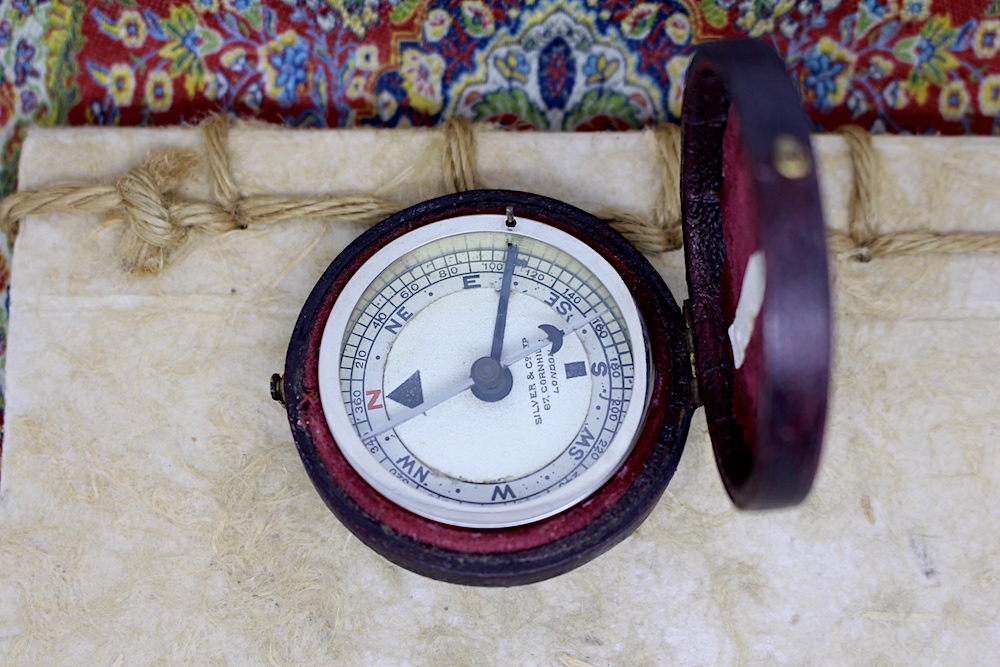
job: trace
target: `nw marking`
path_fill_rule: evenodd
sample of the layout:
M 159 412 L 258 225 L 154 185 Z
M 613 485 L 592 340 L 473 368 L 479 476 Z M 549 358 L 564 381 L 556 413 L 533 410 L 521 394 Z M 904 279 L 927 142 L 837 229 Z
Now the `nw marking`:
M 430 472 L 421 466 L 417 465 L 417 461 L 413 459 L 408 455 L 406 455 L 396 460 L 396 462 L 400 468 L 406 471 L 413 479 L 418 480 L 422 483 L 426 483 L 426 480 Z M 413 469 L 416 465 L 416 470 Z
M 424 402 L 419 370 L 415 372 L 393 391 L 387 394 L 388 398 L 409 408 L 414 408 Z

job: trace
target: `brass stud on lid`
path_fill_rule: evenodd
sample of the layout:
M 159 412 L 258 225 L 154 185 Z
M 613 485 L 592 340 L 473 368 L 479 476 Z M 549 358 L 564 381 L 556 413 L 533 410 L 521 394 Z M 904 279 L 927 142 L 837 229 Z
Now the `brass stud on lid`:
M 794 137 L 787 134 L 781 134 L 774 140 L 772 156 L 773 164 L 778 173 L 788 179 L 801 179 L 811 171 L 810 150 Z

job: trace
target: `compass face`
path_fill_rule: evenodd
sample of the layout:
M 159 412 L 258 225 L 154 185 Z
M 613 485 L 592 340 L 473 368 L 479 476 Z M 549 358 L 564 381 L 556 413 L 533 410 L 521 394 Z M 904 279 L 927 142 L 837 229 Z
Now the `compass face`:
M 577 238 L 552 226 L 517 215 L 466 215 L 433 222 L 392 240 L 367 259 L 348 281 L 329 314 L 320 345 L 318 374 L 323 413 L 340 451 L 364 480 L 390 501 L 418 515 L 455 526 L 498 528 L 532 523 L 580 503 L 607 482 L 629 454 L 643 423 L 649 384 L 648 346 L 638 308 L 620 275 L 604 258 Z

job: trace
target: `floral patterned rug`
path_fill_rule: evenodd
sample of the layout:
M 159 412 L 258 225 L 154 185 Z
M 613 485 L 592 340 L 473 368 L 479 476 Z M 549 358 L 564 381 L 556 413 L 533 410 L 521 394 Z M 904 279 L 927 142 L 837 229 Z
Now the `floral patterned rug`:
M 429 126 L 453 115 L 525 129 L 562 131 L 630 129 L 679 118 L 684 78 L 695 44 L 710 40 L 751 37 L 767 40 L 784 58 L 817 131 L 853 122 L 877 131 L 960 134 L 1000 134 L 1000 0 L 863 0 L 673 0 L 657 2 L 578 0 L 198 0 L 189 2 L 118 0 L 13 0 L 0 5 L 0 196 L 13 190 L 19 149 L 29 125 L 158 125 L 194 122 L 217 111 L 294 126 Z M 8 253 L 0 253 L 0 291 L 8 284 Z M 0 355 L 5 345 L 6 305 L 0 313 Z

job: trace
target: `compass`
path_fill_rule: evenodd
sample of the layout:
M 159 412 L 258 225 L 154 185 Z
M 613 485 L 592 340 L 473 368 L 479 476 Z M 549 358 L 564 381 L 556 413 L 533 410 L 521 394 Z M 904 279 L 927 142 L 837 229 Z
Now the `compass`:
M 380 493 L 411 512 L 453 525 L 481 528 L 516 526 L 546 518 L 579 502 L 606 482 L 626 457 L 644 416 L 642 409 L 631 410 L 634 394 L 643 406 L 649 386 L 648 353 L 642 319 L 623 279 L 606 259 L 576 236 L 543 221 L 513 214 L 529 201 L 503 192 L 485 195 L 506 208 L 503 214 L 452 215 L 419 227 L 378 249 L 351 278 L 331 310 L 320 345 L 318 380 L 324 414 L 351 466 Z M 462 199 L 444 199 L 437 206 L 451 211 Z
M 703 402 L 723 482 L 738 507 L 765 508 L 798 503 L 809 490 L 818 464 L 829 375 L 830 316 L 822 217 L 805 124 L 781 62 L 761 43 L 741 42 L 702 47 L 691 66 L 685 110 L 682 191 L 690 300 L 681 308 L 648 260 L 607 224 L 568 204 L 530 193 L 487 190 L 444 196 L 399 212 L 358 237 L 328 268 L 301 309 L 282 374 L 272 377 L 272 395 L 285 404 L 296 445 L 315 487 L 337 517 L 366 544 L 395 563 L 430 577 L 463 584 L 510 585 L 539 581 L 582 565 L 628 536 L 652 510 L 677 467 L 693 410 Z M 761 97 L 756 81 L 773 92 Z

